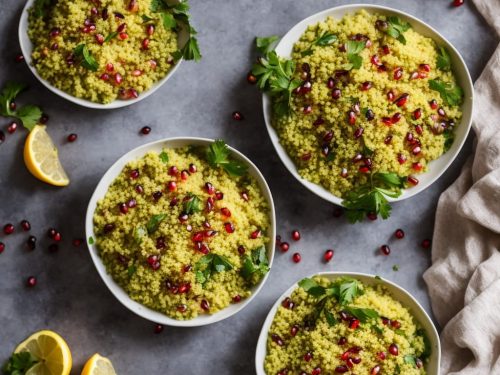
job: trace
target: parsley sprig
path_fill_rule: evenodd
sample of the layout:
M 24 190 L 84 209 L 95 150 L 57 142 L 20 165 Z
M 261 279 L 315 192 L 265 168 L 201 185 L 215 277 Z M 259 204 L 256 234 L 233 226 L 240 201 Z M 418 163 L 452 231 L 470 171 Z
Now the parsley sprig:
M 272 98 L 273 106 L 273 110 L 277 116 L 282 117 L 290 114 L 292 97 L 292 92 L 301 85 L 301 81 L 293 78 L 295 71 L 296 65 L 294 61 L 280 58 L 275 51 L 269 51 L 264 54 L 252 68 L 252 74 L 256 76 L 258 89 L 269 93 Z M 261 44 L 261 49 L 264 48 Z M 257 40 L 263 38 L 257 38 Z
M 218 273 L 232 270 L 234 268 L 233 266 L 226 257 L 218 254 L 211 253 L 204 256 L 195 264 L 194 268 L 196 280 L 199 283 L 203 285 L 211 278 L 214 273 Z
M 98 63 L 97 62 L 86 45 L 87 44 L 79 44 L 73 51 L 74 56 L 78 60 L 80 65 L 89 70 L 93 71 L 97 71 L 99 67 Z
M 8 360 L 5 364 L 2 370 L 4 375 L 24 375 L 32 367 L 38 362 L 37 358 L 27 351 L 22 352 L 13 354 Z
M 21 121 L 24 127 L 30 131 L 33 129 L 42 115 L 42 111 L 39 107 L 32 105 L 25 105 L 15 110 L 11 109 L 11 105 L 19 94 L 27 88 L 25 84 L 13 82 L 8 82 L 4 87 L 0 94 L 0 115 L 7 117 L 11 117 L 16 118 Z
M 396 39 L 402 43 L 402 44 L 406 45 L 406 39 L 403 34 L 412 27 L 408 22 L 402 20 L 397 16 L 389 16 L 387 19 L 388 28 L 385 31 L 388 35 Z
M 311 43 L 310 47 L 306 50 L 301 52 L 301 56 L 303 57 L 311 55 L 313 52 L 313 47 L 318 46 L 327 46 L 333 44 L 338 39 L 336 35 L 331 33 L 325 32 L 317 38 Z
M 231 177 L 240 177 L 246 174 L 248 167 L 242 162 L 231 157 L 231 153 L 228 147 L 224 141 L 219 139 L 217 140 L 208 147 L 206 156 L 208 162 L 212 167 L 217 168 L 221 168 L 227 172 Z
M 189 4 L 184 0 L 180 1 L 175 4 L 170 4 L 165 0 L 151 0 L 150 11 L 153 13 L 158 13 L 161 19 L 163 26 L 167 29 L 172 29 L 179 30 L 182 24 L 188 30 L 189 37 L 184 46 L 174 53 L 174 59 L 178 60 L 182 58 L 189 60 L 199 61 L 202 56 L 200 52 L 198 42 L 195 36 L 198 33 L 190 23 Z M 143 15 L 143 19 L 152 20 L 152 18 L 146 16 L 146 19 Z
M 241 272 L 242 277 L 248 281 L 254 283 L 259 280 L 262 279 L 269 270 L 269 262 L 268 260 L 265 245 L 260 247 L 252 250 L 250 255 L 247 255 L 244 260 Z M 253 278 L 256 277 L 256 279 Z
M 440 47 L 437 52 L 437 55 L 436 64 L 438 68 L 439 69 L 443 71 L 450 71 L 451 69 L 451 58 L 448 52 L 445 47 Z
M 265 54 L 272 51 L 274 47 L 279 39 L 279 37 L 275 35 L 271 35 L 273 36 L 263 37 L 256 37 L 255 42 L 257 50 L 262 54 Z
M 168 215 L 164 213 L 161 214 L 153 215 L 150 219 L 146 225 L 146 229 L 149 234 L 154 233 L 159 227 L 162 221 L 165 220 Z
M 449 82 L 445 82 L 439 79 L 429 80 L 429 88 L 439 92 L 441 97 L 445 103 L 451 106 L 456 106 L 462 103 L 463 96 L 463 92 L 461 88 L 453 83 Z
M 366 44 L 362 41 L 357 41 L 349 40 L 346 44 L 346 50 L 347 56 L 349 63 L 344 65 L 345 70 L 357 69 L 361 68 L 363 61 L 361 55 L 360 57 L 360 52 L 364 50 Z
M 396 198 L 401 195 L 401 191 L 406 185 L 406 178 L 398 176 L 396 173 L 384 173 L 378 172 L 371 175 L 368 183 L 357 188 L 348 193 L 346 198 L 342 202 L 346 210 L 346 216 L 351 223 L 362 221 L 366 214 L 371 213 L 380 214 L 383 219 L 387 219 L 390 215 L 391 207 L 386 197 Z
M 200 198 L 196 195 L 191 193 L 189 193 L 186 200 L 184 200 L 184 212 L 188 215 L 190 215 L 194 213 L 201 212 L 202 208 L 202 202 Z

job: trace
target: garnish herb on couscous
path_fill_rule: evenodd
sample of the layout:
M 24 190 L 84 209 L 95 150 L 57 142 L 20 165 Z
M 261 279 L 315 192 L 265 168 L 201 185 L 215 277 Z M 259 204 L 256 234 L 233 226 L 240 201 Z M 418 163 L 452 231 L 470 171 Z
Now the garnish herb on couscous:
M 196 146 L 164 150 L 160 153 L 151 152 L 127 165 L 111 185 L 103 199 L 98 202 L 94 217 L 95 243 L 108 272 L 133 300 L 176 319 L 191 319 L 203 313 L 214 313 L 249 296 L 254 285 L 261 281 L 269 270 L 269 262 L 266 249 L 270 242 L 266 234 L 270 225 L 268 205 L 255 179 L 248 173 L 245 165 L 231 155 L 230 151 L 223 141 L 219 140 L 206 147 Z
M 403 307 L 400 302 L 396 301 L 382 285 L 368 286 L 355 279 L 349 278 L 341 278 L 330 280 L 319 276 L 301 280 L 298 288 L 283 300 L 276 313 L 268 334 L 267 349 L 264 365 L 266 374 L 333 374 L 354 372 L 358 374 L 392 374 L 421 375 L 426 374 L 424 364 L 431 353 L 428 339 L 407 308 Z
M 360 11 L 337 20 L 330 17 L 323 21 L 309 26 L 294 46 L 290 59 L 281 58 L 272 48 L 275 39 L 257 38 L 257 45 L 263 55 L 253 67 L 252 74 L 256 77 L 258 88 L 269 94 L 272 102 L 272 124 L 278 135 L 280 142 L 294 162 L 300 175 L 307 180 L 322 186 L 333 194 L 343 199 L 351 221 L 360 221 L 366 216 L 387 218 L 391 212 L 387 197 L 398 197 L 403 189 L 415 186 L 420 182 L 415 175 L 426 171 L 430 162 L 438 158 L 452 146 L 455 126 L 462 118 L 461 106 L 464 92 L 457 84 L 452 71 L 450 55 L 446 49 L 413 30 L 409 23 L 396 16 L 387 16 Z

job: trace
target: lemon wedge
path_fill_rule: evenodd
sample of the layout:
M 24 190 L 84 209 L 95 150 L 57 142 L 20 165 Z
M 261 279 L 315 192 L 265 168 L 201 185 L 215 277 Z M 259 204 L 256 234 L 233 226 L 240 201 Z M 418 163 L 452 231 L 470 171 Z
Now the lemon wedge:
M 55 186 L 65 186 L 69 184 L 69 179 L 60 162 L 58 155 L 58 151 L 49 135 L 46 131 L 45 125 L 36 125 L 29 134 L 26 140 L 24 150 L 24 159 L 27 169 L 37 178 L 42 181 Z
M 68 346 L 64 339 L 55 332 L 47 330 L 42 330 L 34 334 L 18 345 L 14 352 L 15 353 L 26 351 L 31 354 L 39 361 L 27 371 L 25 375 L 69 375 L 72 367 L 72 357 Z
M 116 373 L 111 362 L 108 358 L 103 357 L 96 353 L 91 357 L 89 359 L 86 363 L 81 374 L 82 375 L 116 375 Z

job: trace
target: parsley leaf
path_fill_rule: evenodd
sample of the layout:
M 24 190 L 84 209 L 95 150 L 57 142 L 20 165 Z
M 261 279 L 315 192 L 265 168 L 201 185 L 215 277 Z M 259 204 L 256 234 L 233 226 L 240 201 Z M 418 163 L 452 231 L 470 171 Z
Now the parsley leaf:
M 331 327 L 335 326 L 338 322 L 330 311 L 326 310 L 324 310 L 325 317 L 330 327 Z
M 407 22 L 402 20 L 397 16 L 389 16 L 387 20 L 388 26 L 387 30 L 384 32 L 390 36 L 396 39 L 402 43 L 402 44 L 406 45 L 406 39 L 403 34 L 405 32 L 411 28 L 411 25 Z
M 92 55 L 88 48 L 85 44 L 79 44 L 73 51 L 73 55 L 80 60 L 80 65 L 89 70 L 93 71 L 97 71 L 99 67 L 98 63 Z
M 232 159 L 230 156 L 230 151 L 228 147 L 224 141 L 219 139 L 214 142 L 208 147 L 207 154 L 207 160 L 210 165 L 215 168 L 219 167 L 223 169 L 232 177 L 240 177 L 246 174 L 248 167 L 242 162 L 238 160 Z
M 188 215 L 190 215 L 194 213 L 199 212 L 202 210 L 202 203 L 199 197 L 193 194 L 190 193 L 186 196 L 190 198 L 184 201 L 184 212 Z
M 445 102 L 447 104 L 451 106 L 459 106 L 462 102 L 463 96 L 463 92 L 461 88 L 453 83 L 449 82 L 445 82 L 439 79 L 429 80 L 429 88 L 439 92 L 441 97 Z
M 365 323 L 369 320 L 376 319 L 380 316 L 376 310 L 368 308 L 346 307 L 345 306 L 344 310 L 351 315 L 355 317 L 363 323 Z
M 450 151 L 449 150 L 453 144 L 454 140 L 454 135 L 452 131 L 446 130 L 443 134 L 444 139 L 445 137 L 444 148 L 444 152 Z
M 177 25 L 177 23 L 173 15 L 169 13 L 162 13 L 161 15 L 164 27 L 167 29 L 174 29 Z
M 127 268 L 127 273 L 130 278 L 137 270 L 137 267 L 134 265 L 132 265 Z
M 143 238 L 147 235 L 148 231 L 148 229 L 142 225 L 139 225 L 135 227 L 133 232 L 134 242 L 136 245 L 140 245 L 142 242 Z
M 242 277 L 248 281 L 252 281 L 255 282 L 255 280 L 252 280 L 253 275 L 256 275 L 259 281 L 269 270 L 269 262 L 268 260 L 265 245 L 260 247 L 252 250 L 251 254 L 246 256 L 243 262 L 243 265 L 240 272 L 241 272 Z
M 362 62 L 363 62 L 362 58 L 359 54 L 365 47 L 365 42 L 359 41 L 349 40 L 346 44 L 346 50 L 347 56 L 349 63 L 344 66 L 346 70 L 354 69 L 358 69 L 362 66 Z
M 450 71 L 451 69 L 451 58 L 448 52 L 445 47 L 441 47 L 438 49 L 438 53 L 436 63 L 438 69 L 445 71 Z
M 414 356 L 410 355 L 405 355 L 404 358 L 404 362 L 413 366 L 416 367 L 416 358 Z
M 306 50 L 301 52 L 301 54 L 303 57 L 311 55 L 313 52 L 313 47 L 316 46 L 325 46 L 333 44 L 337 39 L 337 35 L 326 32 L 324 32 L 323 34 L 313 41 L 310 47 Z
M 314 297 L 319 298 L 326 296 L 331 297 L 335 297 L 340 304 L 343 305 L 353 302 L 351 301 L 358 296 L 364 294 L 357 280 L 349 278 L 344 278 L 336 280 L 326 287 L 319 285 L 314 279 L 308 278 L 304 278 L 297 284 L 310 295 Z
M 274 35 L 267 37 L 256 37 L 255 42 L 257 50 L 262 54 L 265 54 L 273 50 L 275 45 L 279 38 L 278 36 Z
M 8 117 L 13 117 L 19 119 L 22 123 L 24 127 L 31 131 L 41 117 L 42 113 L 41 109 L 39 107 L 31 105 L 25 105 L 16 110 L 11 109 L 11 104 L 22 91 L 26 89 L 26 85 L 21 83 L 11 82 L 7 82 L 0 94 L 0 115 Z
M 118 32 L 114 31 L 116 32 L 112 32 L 108 35 L 106 37 L 104 40 L 104 43 L 106 43 L 110 41 L 115 38 L 118 34 Z
M 21 351 L 23 352 L 12 354 L 12 355 L 5 364 L 2 370 L 4 375 L 23 375 L 34 365 L 39 362 L 38 359 L 29 352 L 25 351 Z
M 156 231 L 161 223 L 167 216 L 167 214 L 160 214 L 156 215 L 153 215 L 150 219 L 146 225 L 147 232 L 150 234 Z
M 195 264 L 194 268 L 196 280 L 199 283 L 203 285 L 211 278 L 212 274 L 216 272 L 218 273 L 231 270 L 233 269 L 233 265 L 229 262 L 227 258 L 221 255 L 210 253 L 200 258 L 200 260 Z

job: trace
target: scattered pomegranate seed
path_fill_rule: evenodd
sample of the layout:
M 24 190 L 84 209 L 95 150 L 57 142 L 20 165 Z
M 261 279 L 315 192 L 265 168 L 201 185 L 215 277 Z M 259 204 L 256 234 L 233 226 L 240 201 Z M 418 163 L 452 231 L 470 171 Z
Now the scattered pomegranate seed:
M 101 73 L 100 79 L 104 81 L 108 81 L 110 77 L 109 74 L 105 73 L 103 73 L 102 75 Z
M 151 127 L 147 126 L 143 126 L 145 127 L 142 127 L 140 132 L 144 135 L 146 135 L 150 134 L 151 130 Z
M 36 246 L 36 242 L 37 240 L 35 236 L 29 236 L 26 242 L 27 246 L 30 250 L 35 250 Z
M 381 118 L 381 121 L 386 125 L 391 126 L 393 124 L 392 119 L 391 117 L 387 117 L 385 116 Z
M 290 330 L 290 335 L 293 337 L 295 337 L 297 334 L 299 330 L 300 329 L 298 325 L 293 325 Z
M 393 102 L 395 98 L 395 95 L 393 91 L 391 89 L 387 94 L 387 99 L 391 102 Z
M 378 352 L 377 354 L 377 358 L 379 358 L 381 360 L 385 360 L 386 358 L 386 353 L 384 352 Z
M 398 154 L 397 159 L 400 164 L 404 164 L 406 161 L 407 160 L 405 155 L 401 154 Z
M 397 112 L 391 117 L 391 123 L 394 124 L 398 123 L 401 119 L 402 117 L 401 113 Z
M 398 346 L 395 344 L 391 344 L 388 349 L 389 353 L 395 356 L 397 356 L 399 353 Z
M 103 230 L 105 234 L 111 233 L 115 228 L 115 225 L 110 223 L 106 224 L 105 223 Z
M 294 253 L 292 257 L 293 262 L 298 263 L 301 261 L 301 257 L 300 253 L 296 252 L 298 253 Z
M 234 225 L 232 223 L 228 222 L 224 224 L 225 229 L 228 234 L 230 234 L 234 233 L 235 229 Z
M 373 55 L 370 60 L 373 65 L 380 66 L 381 64 L 381 62 L 378 56 L 379 55 Z
M 389 255 L 391 251 L 389 246 L 387 245 L 382 245 L 380 248 L 381 251 L 383 255 Z
M 245 254 L 246 250 L 244 246 L 243 245 L 239 245 L 241 246 L 238 246 L 238 253 L 241 255 Z
M 241 296 L 239 295 L 234 295 L 232 299 L 233 303 L 239 303 L 241 300 Z
M 286 297 L 282 302 L 281 304 L 284 308 L 289 309 L 293 309 L 295 305 L 293 301 L 292 301 L 290 297 Z
M 177 311 L 183 313 L 187 311 L 187 305 L 183 304 L 181 304 L 177 306 Z
M 304 109 L 302 110 L 304 114 L 310 114 L 312 111 L 312 106 L 310 105 L 306 105 L 302 108 Z
M 250 236 L 251 239 L 256 239 L 261 237 L 262 233 L 260 229 L 253 231 Z
M 25 220 L 22 220 L 20 223 L 21 226 L 24 231 L 29 231 L 31 229 L 31 225 L 30 225 L 29 221 Z
M 348 121 L 350 125 L 354 125 L 356 122 L 356 116 L 355 112 L 351 110 L 351 111 L 348 112 Z
M 5 140 L 5 134 L 4 132 L 0 130 L 0 144 L 2 144 Z
M 313 356 L 312 357 L 312 353 L 308 352 L 303 356 L 304 361 L 308 362 L 312 360 Z
M 16 122 L 11 122 L 8 126 L 7 128 L 7 132 L 10 134 L 12 134 L 16 131 L 18 126 Z
M 311 375 L 317 375 L 321 374 L 321 368 L 317 367 L 313 369 L 311 373 Z
M 421 150 L 421 147 L 417 145 L 414 147 L 413 147 L 412 151 L 413 155 L 417 155 L 420 154 Z
M 423 367 L 423 361 L 419 358 L 417 358 L 415 362 L 416 362 L 416 367 L 420 369 L 421 368 Z
M 323 259 L 324 257 L 325 262 L 330 262 L 332 259 L 334 255 L 334 250 L 329 249 L 325 251 L 324 255 Z
M 408 183 L 409 183 L 414 186 L 418 185 L 419 181 L 418 179 L 412 176 L 408 176 L 407 179 Z
M 390 52 L 390 47 L 387 45 L 383 45 L 382 48 L 383 53 L 386 55 L 390 54 L 391 50 Z
M 232 116 L 233 120 L 238 121 L 240 121 L 244 119 L 244 117 L 241 112 L 237 111 L 234 111 L 232 114 Z
M 421 108 L 417 108 L 413 113 L 413 118 L 416 120 L 420 119 L 422 115 L 422 113 Z
M 35 287 L 37 283 L 37 281 L 36 277 L 32 276 L 31 276 L 27 278 L 26 282 L 26 286 L 29 287 Z
M 241 192 L 240 194 L 241 198 L 245 201 L 249 201 L 249 197 L 248 192 Z
M 429 64 L 420 64 L 419 67 L 419 69 L 426 72 L 430 72 L 431 70 L 431 68 Z
M 366 91 L 372 88 L 373 84 L 371 81 L 366 81 L 361 84 L 361 89 L 362 91 Z
M 400 80 L 402 78 L 403 74 L 403 69 L 400 67 L 396 67 L 398 68 L 395 68 L 393 76 L 394 80 Z
M 128 207 L 126 203 L 120 203 L 119 205 L 119 209 L 122 214 L 124 214 L 128 213 Z
M 453 0 L 452 5 L 455 7 L 459 7 L 463 5 L 465 1 L 466 0 Z
M 122 75 L 120 73 L 116 73 L 114 77 L 115 83 L 119 85 L 120 84 L 122 83 L 123 79 Z
M 17 54 L 15 57 L 15 62 L 19 63 L 23 61 L 24 61 L 24 56 L 21 54 Z
M 422 248 L 427 249 L 431 247 L 431 240 L 429 239 L 424 239 L 421 244 Z
M 279 245 L 282 252 L 287 252 L 289 249 L 289 244 L 286 242 L 281 242 L 280 245 Z
M 376 375 L 380 374 L 381 368 L 379 365 L 377 365 L 373 367 L 370 372 L 370 375 Z
M 337 100 L 340 99 L 340 98 L 342 94 L 340 89 L 338 88 L 334 88 L 332 91 L 331 95 L 333 99 Z
M 374 212 L 370 212 L 368 213 L 367 214 L 367 218 L 372 221 L 378 220 L 377 219 L 378 217 L 376 213 Z
M 405 234 L 403 230 L 399 228 L 399 229 L 396 230 L 394 235 L 397 239 L 401 239 L 404 238 Z
M 126 40 L 128 38 L 128 34 L 125 32 L 120 32 L 118 35 L 121 40 Z
M 407 101 L 408 101 L 409 95 L 408 93 L 404 93 L 397 99 L 396 99 L 395 103 L 398 107 L 402 107 L 402 106 L 406 105 Z
M 335 373 L 345 373 L 349 371 L 349 368 L 347 366 L 343 365 L 340 365 L 335 368 Z
M 410 76 L 410 80 L 414 80 L 420 78 L 420 73 L 417 71 L 415 71 L 411 73 Z
M 67 141 L 71 143 L 76 141 L 78 136 L 76 135 L 78 134 L 72 133 L 68 135 L 67 140 Z
M 283 346 L 284 344 L 284 342 L 280 336 L 276 334 L 272 334 L 271 337 L 274 342 L 279 346 Z
M 364 130 L 364 128 L 360 127 L 356 129 L 354 133 L 354 137 L 355 139 L 359 139 L 363 134 Z
M 394 320 L 390 321 L 390 323 L 391 327 L 397 329 L 401 328 L 401 323 L 397 320 Z
M 155 334 L 159 334 L 164 330 L 164 326 L 160 324 L 155 324 L 154 328 L 154 332 Z
M 393 137 L 392 135 L 389 135 L 384 139 L 384 143 L 387 145 L 391 143 Z
M 83 243 L 83 239 L 80 238 L 76 238 L 72 240 L 72 244 L 74 247 L 78 247 Z
M 357 329 L 359 327 L 360 321 L 357 319 L 352 319 L 349 324 L 349 328 L 352 329 Z
M 3 230 L 6 235 L 9 235 L 13 233 L 15 229 L 14 225 L 10 223 L 9 223 L 4 226 Z
M 102 45 L 104 43 L 105 39 L 103 35 L 101 34 L 95 34 L 95 36 L 94 36 L 97 43 Z
M 423 169 L 423 165 L 419 162 L 414 162 L 412 165 L 413 170 L 417 171 L 421 171 Z
M 440 107 L 437 112 L 438 112 L 439 115 L 443 117 L 447 115 L 446 114 L 445 110 L 441 107 Z
M 0 255 L 5 249 L 5 245 L 4 243 L 0 241 Z
M 429 104 L 431 108 L 432 109 L 436 109 L 438 108 L 438 104 L 436 100 L 434 99 L 432 99 L 429 103 Z
M 253 75 L 250 71 L 247 75 L 247 82 L 250 84 L 255 84 L 257 81 L 257 79 L 255 75 Z
M 294 241 L 299 241 L 301 237 L 300 232 L 298 230 L 294 230 L 291 232 L 291 236 Z
M 143 194 L 144 192 L 144 187 L 143 189 L 142 185 L 136 185 L 135 187 L 135 191 L 139 194 Z

